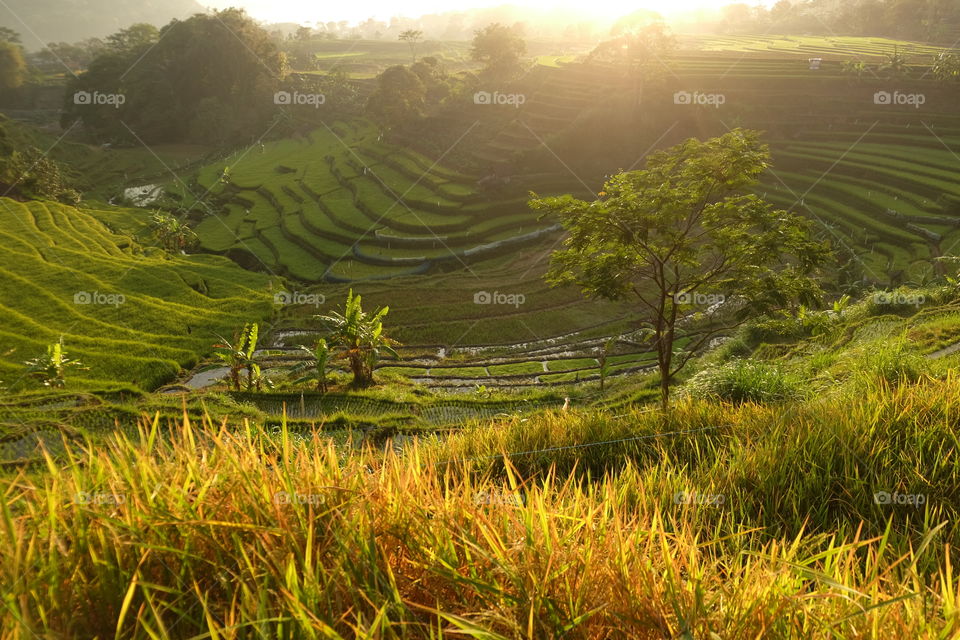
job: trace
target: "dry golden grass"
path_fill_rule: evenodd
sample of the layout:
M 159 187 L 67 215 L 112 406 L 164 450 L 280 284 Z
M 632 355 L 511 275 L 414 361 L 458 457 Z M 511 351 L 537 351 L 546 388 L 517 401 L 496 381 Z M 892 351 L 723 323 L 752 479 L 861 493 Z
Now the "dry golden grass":
M 770 513 L 746 502 L 774 489 L 749 475 L 745 455 L 761 470 L 778 463 L 787 470 L 806 463 L 798 452 L 793 460 L 777 447 L 810 447 L 802 437 L 830 415 L 824 405 L 772 408 L 686 404 L 671 419 L 694 426 L 727 417 L 719 433 L 644 439 L 606 472 L 588 479 L 589 457 L 559 475 L 542 459 L 522 472 L 514 462 L 437 464 L 452 455 L 483 454 L 494 440 L 505 446 L 541 437 L 560 445 L 620 436 L 613 426 L 635 435 L 672 428 L 658 416 L 639 412 L 619 421 L 601 415 L 547 414 L 482 434 L 477 429 L 446 442 L 412 446 L 400 453 L 337 449 L 323 437 L 268 432 L 256 426 L 182 422 L 168 428 L 146 419 L 137 434 L 113 436 L 107 444 L 71 447 L 66 459 L 48 458 L 47 469 L 11 473 L 1 479 L 0 569 L 2 638 L 499 638 L 955 638 L 960 631 L 960 591 L 951 561 L 955 504 L 926 505 L 909 518 L 892 514 L 878 526 L 851 521 L 832 535 L 823 529 L 839 513 L 834 506 L 814 513 Z M 912 421 L 916 424 L 952 423 L 944 408 L 960 387 L 951 379 L 946 387 L 918 386 L 863 400 L 862 409 L 833 414 L 836 437 L 846 439 L 846 420 Z M 768 504 L 797 509 L 818 485 L 785 487 Z M 942 443 L 939 455 L 924 461 L 931 478 L 957 467 L 956 450 Z M 899 467 L 883 458 L 888 447 L 877 443 L 872 452 L 890 468 L 883 480 L 894 483 Z M 677 505 L 677 488 L 702 496 Z

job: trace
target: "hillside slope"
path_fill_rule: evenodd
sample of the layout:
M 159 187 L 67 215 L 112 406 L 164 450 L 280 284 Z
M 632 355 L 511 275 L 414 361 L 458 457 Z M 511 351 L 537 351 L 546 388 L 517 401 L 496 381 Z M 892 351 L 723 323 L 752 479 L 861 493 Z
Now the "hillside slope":
M 0 331 L 0 378 L 12 392 L 37 385 L 23 378 L 25 360 L 36 356 L 62 335 L 69 355 L 80 359 L 90 370 L 70 382 L 70 386 L 103 388 L 123 384 L 149 389 L 170 380 L 184 367 L 194 365 L 200 353 L 207 352 L 219 334 L 229 336 L 237 325 L 269 314 L 268 277 L 244 271 L 223 257 L 202 255 L 174 256 L 155 248 L 143 248 L 126 236 L 116 233 L 96 216 L 108 219 L 112 213 L 80 209 L 47 201 L 22 202 L 0 197 L 0 275 L 0 305 L 5 321 Z M 128 210 L 124 216 L 147 216 L 146 211 Z

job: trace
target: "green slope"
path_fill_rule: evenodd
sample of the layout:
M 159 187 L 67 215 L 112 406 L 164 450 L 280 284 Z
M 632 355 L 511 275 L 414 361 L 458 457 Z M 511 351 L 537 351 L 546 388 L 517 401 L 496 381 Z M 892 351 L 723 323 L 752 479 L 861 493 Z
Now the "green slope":
M 23 378 L 24 361 L 41 353 L 46 345 L 63 336 L 69 356 L 78 358 L 90 369 L 69 380 L 71 388 L 107 388 L 126 384 L 149 390 L 172 379 L 184 367 L 193 366 L 200 355 L 209 351 L 218 334 L 227 335 L 246 320 L 267 317 L 271 308 L 267 276 L 246 272 L 225 258 L 206 255 L 171 255 L 155 248 L 143 248 L 127 236 L 114 233 L 91 211 L 45 201 L 20 202 L 0 198 L 0 306 L 5 321 L 0 329 L 0 380 L 13 392 L 37 385 Z M 128 217 L 147 216 L 146 211 L 128 210 Z

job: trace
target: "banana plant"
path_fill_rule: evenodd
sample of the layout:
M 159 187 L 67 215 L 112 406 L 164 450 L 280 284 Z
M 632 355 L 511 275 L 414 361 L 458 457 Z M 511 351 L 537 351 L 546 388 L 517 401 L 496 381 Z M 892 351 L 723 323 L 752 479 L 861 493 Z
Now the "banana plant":
M 157 211 L 152 217 L 153 233 L 163 247 L 168 250 L 184 250 L 198 241 L 198 236 L 186 223 L 174 216 Z
M 878 70 L 881 74 L 887 77 L 897 77 L 906 75 L 908 71 L 908 59 L 895 45 L 893 53 L 887 54 L 885 63 L 880 66 Z
M 28 368 L 27 375 L 32 378 L 39 379 L 45 386 L 55 388 L 64 388 L 66 384 L 66 374 L 69 369 L 80 370 L 88 370 L 80 361 L 68 358 L 64 348 L 62 336 L 59 342 L 48 345 L 45 353 L 25 362 Z
M 327 392 L 327 370 L 330 354 L 330 348 L 325 338 L 319 338 L 315 347 L 311 348 L 300 344 L 299 349 L 308 355 L 310 359 L 294 366 L 289 372 L 293 375 L 304 375 L 294 381 L 294 385 L 315 381 L 317 391 L 323 393 Z
M 240 391 L 243 386 L 248 391 L 261 391 L 264 385 L 272 388 L 272 382 L 263 375 L 261 364 L 265 357 L 279 355 L 278 351 L 257 351 L 257 346 L 259 335 L 259 327 L 257 323 L 245 325 L 235 336 L 232 342 L 219 335 L 221 342 L 214 346 L 215 356 L 220 363 L 210 365 L 200 370 L 207 370 L 224 365 L 229 368 L 229 380 L 234 391 Z
M 348 294 L 343 314 L 336 312 L 326 315 L 316 316 L 329 330 L 328 338 L 330 346 L 336 349 L 336 357 L 348 360 L 353 377 L 353 385 L 359 387 L 371 386 L 374 382 L 373 370 L 382 353 L 394 358 L 400 358 L 394 348 L 398 343 L 384 334 L 383 321 L 390 308 L 384 307 L 370 314 L 362 310 L 360 295 L 353 296 L 352 288 Z

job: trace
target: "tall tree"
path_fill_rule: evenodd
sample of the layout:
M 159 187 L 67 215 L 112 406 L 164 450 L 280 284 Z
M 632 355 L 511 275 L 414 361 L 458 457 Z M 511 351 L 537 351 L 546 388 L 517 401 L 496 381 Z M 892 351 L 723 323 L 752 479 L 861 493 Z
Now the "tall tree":
M 143 23 L 138 23 L 117 32 L 107 37 L 106 41 L 106 45 L 116 51 L 121 52 L 142 50 L 158 42 L 160 32 L 154 25 Z
M 16 44 L 21 44 L 20 34 L 14 30 L 4 26 L 0 26 L 0 41 L 4 41 L 9 42 Z
M 144 142 L 174 142 L 189 139 L 212 143 L 224 143 L 246 139 L 267 128 L 269 120 L 275 115 L 274 93 L 285 70 L 285 58 L 267 32 L 238 9 L 230 9 L 211 15 L 198 14 L 186 20 L 170 22 L 155 38 L 149 27 L 137 25 L 111 36 L 106 51 L 93 60 L 88 70 L 68 86 L 61 123 L 66 126 L 78 119 L 102 138 L 133 138 L 131 130 Z M 122 104 L 78 103 L 73 97 L 78 92 L 124 95 Z
M 649 157 L 645 170 L 618 174 L 608 180 L 599 199 L 589 203 L 569 196 L 531 199 L 533 209 L 558 216 L 569 233 L 562 249 L 554 253 L 547 278 L 552 285 L 578 285 L 588 297 L 616 300 L 635 299 L 642 324 L 653 342 L 659 370 L 662 408 L 668 408 L 671 381 L 695 353 L 719 333 L 728 331 L 748 317 L 799 303 L 815 304 L 822 293 L 814 274 L 827 257 L 827 247 L 811 239 L 809 220 L 778 209 L 749 192 L 770 161 L 769 149 L 760 143 L 758 132 L 739 129 L 705 142 L 693 139 Z M 698 320 L 702 321 L 685 352 L 677 352 L 678 329 Z
M 387 129 L 394 129 L 421 116 L 425 106 L 426 88 L 416 73 L 401 65 L 396 65 L 386 69 L 378 78 L 378 86 L 367 102 L 367 111 L 372 118 Z
M 472 42 L 471 55 L 472 59 L 485 65 L 482 74 L 492 80 L 498 81 L 509 80 L 518 74 L 522 69 L 521 58 L 526 52 L 526 44 L 519 29 L 506 26 L 500 23 L 494 23 L 476 31 Z
M 416 47 L 423 36 L 423 32 L 420 30 L 409 29 L 399 33 L 399 40 L 407 42 L 410 48 L 413 62 L 416 62 Z
M 639 109 L 645 87 L 661 84 L 668 72 L 672 73 L 666 65 L 665 58 L 676 48 L 676 41 L 666 25 L 661 20 L 648 16 L 646 12 L 638 12 L 617 23 L 612 30 L 613 39 L 600 44 L 591 52 L 590 57 L 594 59 L 611 62 L 619 66 L 633 84 L 634 103 Z
M 26 66 L 21 47 L 13 42 L 7 41 L 0 41 L 0 89 L 12 89 L 21 86 L 24 81 L 26 73 Z
M 439 60 L 432 56 L 426 56 L 410 66 L 410 70 L 420 79 L 425 89 L 425 101 L 428 106 L 433 107 L 441 105 L 452 93 L 455 83 Z

